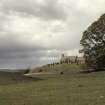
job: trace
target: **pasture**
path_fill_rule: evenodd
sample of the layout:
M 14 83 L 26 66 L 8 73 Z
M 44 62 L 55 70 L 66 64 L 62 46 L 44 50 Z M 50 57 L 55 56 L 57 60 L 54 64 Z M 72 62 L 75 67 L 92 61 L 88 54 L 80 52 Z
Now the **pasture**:
M 57 65 L 57 66 L 50 68 L 45 68 L 47 73 L 46 72 L 43 76 L 43 72 L 40 76 L 40 74 L 36 75 L 34 74 L 30 74 L 29 77 L 27 77 L 17 73 L 0 72 L 0 105 L 105 105 L 105 73 L 104 71 L 100 72 L 84 73 L 80 73 L 81 69 L 81 67 L 77 65 Z M 62 75 L 60 75 L 59 71 L 63 71 L 65 73 Z

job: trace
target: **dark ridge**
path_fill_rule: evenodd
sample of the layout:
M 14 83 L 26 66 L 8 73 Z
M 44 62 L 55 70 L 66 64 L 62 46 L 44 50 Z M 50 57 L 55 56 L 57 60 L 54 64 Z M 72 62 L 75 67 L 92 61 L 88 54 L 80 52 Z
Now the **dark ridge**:
M 8 72 L 0 71 L 0 85 L 7 85 L 14 84 L 27 83 L 41 80 L 43 79 L 37 78 L 33 77 L 35 78 L 29 76 L 25 76 L 23 73 L 19 72 Z

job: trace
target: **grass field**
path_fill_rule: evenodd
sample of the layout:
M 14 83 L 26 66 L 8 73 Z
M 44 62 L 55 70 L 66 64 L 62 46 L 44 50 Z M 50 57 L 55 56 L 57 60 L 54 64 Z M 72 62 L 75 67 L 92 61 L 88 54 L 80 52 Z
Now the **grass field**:
M 70 66 L 66 65 L 59 65 L 52 68 L 43 68 L 48 70 L 47 71 L 47 72 L 51 72 L 51 74 L 47 73 L 43 75 L 35 75 L 35 74 L 31 76 L 35 78 L 31 78 L 27 77 L 20 75 L 22 74 L 14 73 L 8 73 L 0 72 L 0 105 L 105 105 L 105 73 L 104 71 L 100 72 L 94 72 L 86 74 L 87 73 L 80 73 L 81 70 L 79 66 L 74 65 Z M 64 71 L 64 75 L 60 75 L 59 71 Z

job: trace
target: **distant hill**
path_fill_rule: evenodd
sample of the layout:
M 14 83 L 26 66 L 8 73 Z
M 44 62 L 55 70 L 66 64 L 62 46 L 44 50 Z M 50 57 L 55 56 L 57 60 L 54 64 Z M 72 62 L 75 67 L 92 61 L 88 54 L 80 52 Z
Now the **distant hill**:
M 0 71 L 7 72 L 23 72 L 27 69 L 0 69 Z
M 11 71 L 7 72 L 9 71 L 6 72 L 6 70 L 4 71 L 0 71 L 0 85 L 14 84 L 24 82 L 22 83 L 27 82 L 28 82 L 36 80 L 36 78 L 33 78 L 25 76 L 22 72 L 9 72 Z

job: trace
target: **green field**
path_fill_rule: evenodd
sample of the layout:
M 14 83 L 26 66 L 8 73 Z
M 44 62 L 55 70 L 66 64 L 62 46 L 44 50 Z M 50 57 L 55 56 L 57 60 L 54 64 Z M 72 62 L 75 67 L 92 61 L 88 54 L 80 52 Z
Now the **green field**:
M 22 76 L 21 74 L 17 73 L 8 73 L 0 72 L 0 105 L 105 105 L 105 73 L 104 71 L 100 72 L 84 73 L 80 73 L 81 69 L 81 67 L 80 66 L 72 65 L 57 65 L 57 66 L 50 68 L 45 68 L 43 69 L 47 69 L 46 72 L 50 72 L 49 74 L 45 73 L 45 74 L 42 73 L 38 75 L 33 74 L 32 77 L 34 78 Z M 62 71 L 65 73 L 62 75 L 60 75 L 60 71 Z

